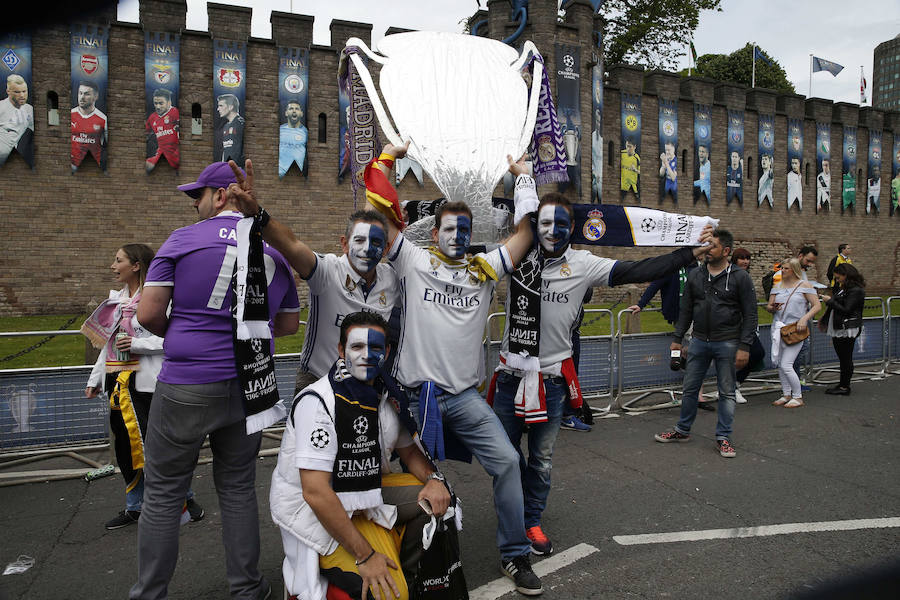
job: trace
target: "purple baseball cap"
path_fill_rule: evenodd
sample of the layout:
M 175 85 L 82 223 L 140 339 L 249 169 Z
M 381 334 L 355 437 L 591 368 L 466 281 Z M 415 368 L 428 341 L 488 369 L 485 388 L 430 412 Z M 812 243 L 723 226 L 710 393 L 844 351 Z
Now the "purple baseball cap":
M 216 189 L 221 188 L 226 188 L 232 183 L 236 183 L 237 181 L 233 171 L 227 162 L 216 162 L 207 166 L 201 173 L 195 182 L 179 185 L 177 189 L 196 199 L 202 195 L 204 188 L 209 187 Z M 245 174 L 242 168 L 240 173 Z

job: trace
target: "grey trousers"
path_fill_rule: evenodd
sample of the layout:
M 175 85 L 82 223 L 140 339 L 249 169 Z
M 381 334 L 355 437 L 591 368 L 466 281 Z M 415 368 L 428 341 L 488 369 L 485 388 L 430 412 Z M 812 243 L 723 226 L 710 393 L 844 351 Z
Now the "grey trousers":
M 237 379 L 215 383 L 192 385 L 174 385 L 158 382 L 152 403 L 145 443 L 145 481 L 144 504 L 139 524 L 138 545 L 139 576 L 129 595 L 130 599 L 166 599 L 168 584 L 174 573 L 178 555 L 180 515 L 202 444 L 208 434 L 213 455 L 213 474 L 221 511 L 223 544 L 226 552 L 226 570 L 232 598 L 255 600 L 265 597 L 270 588 L 258 569 L 260 541 L 255 481 L 256 462 L 262 434 L 246 435 L 241 389 Z

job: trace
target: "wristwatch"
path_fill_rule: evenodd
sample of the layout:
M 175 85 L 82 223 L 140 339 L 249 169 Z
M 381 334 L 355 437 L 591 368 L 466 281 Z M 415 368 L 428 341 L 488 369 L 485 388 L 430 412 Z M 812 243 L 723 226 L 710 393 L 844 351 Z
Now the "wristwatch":
M 446 484 L 446 480 L 444 475 L 438 471 L 433 471 L 427 478 L 426 482 L 432 480 L 436 480 Z

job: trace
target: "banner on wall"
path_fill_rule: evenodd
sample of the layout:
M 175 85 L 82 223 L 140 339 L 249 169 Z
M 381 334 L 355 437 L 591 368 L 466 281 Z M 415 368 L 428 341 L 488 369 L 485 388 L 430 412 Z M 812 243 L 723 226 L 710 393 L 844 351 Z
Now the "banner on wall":
M 817 214 L 821 210 L 830 210 L 831 206 L 830 201 L 830 182 L 831 178 L 830 167 L 830 124 L 816 122 L 816 210 Z
M 180 116 L 178 106 L 180 87 L 180 38 L 179 34 L 145 32 L 145 111 L 146 157 L 145 166 L 147 173 L 151 172 L 163 157 L 173 169 L 178 170 L 180 166 Z
M 798 209 L 802 211 L 802 182 L 801 173 L 803 150 L 803 119 L 792 119 L 788 118 L 787 123 L 788 149 L 787 154 L 787 207 L 789 211 L 794 202 L 798 204 Z
M 875 130 L 869 129 L 869 141 L 867 167 L 867 190 L 866 213 L 868 214 L 873 210 L 880 213 L 881 170 L 882 152 L 882 130 Z
M 294 163 L 301 172 L 306 175 L 306 164 L 308 137 L 307 116 L 309 69 L 309 51 L 305 49 L 284 47 L 279 49 L 279 112 L 280 118 L 278 175 L 282 179 Z
M 74 174 L 88 153 L 94 158 L 104 172 L 107 168 L 108 125 L 106 113 L 107 107 L 108 69 L 108 28 L 86 25 L 73 25 L 70 38 L 71 80 L 73 107 L 71 111 L 71 167 Z
M 640 196 L 641 108 L 642 96 L 622 93 L 621 100 L 621 139 L 620 162 L 620 188 L 623 199 L 630 190 L 638 200 Z
M 677 204 L 678 198 L 678 161 L 677 157 L 678 143 L 678 123 L 677 100 L 667 100 L 660 97 L 658 101 L 659 105 L 659 130 L 658 135 L 659 139 L 660 165 L 659 169 L 660 185 L 660 201 L 665 201 L 667 196 L 671 198 L 673 202 Z
M 711 203 L 711 107 L 708 105 L 694 104 L 694 160 L 693 195 L 694 203 L 704 198 L 708 205 Z
M 29 167 L 34 168 L 34 126 L 31 39 L 30 35 L 13 33 L 0 35 L 0 98 L 0 164 L 2 168 L 13 149 L 19 153 Z
M 857 127 L 844 127 L 843 138 L 842 181 L 842 213 L 846 208 L 855 207 L 856 199 L 856 172 L 857 152 Z
M 224 161 L 233 160 L 242 168 L 245 162 L 243 147 L 245 121 L 246 73 L 246 44 L 232 41 L 214 40 L 213 81 L 213 91 L 215 107 L 213 156 L 215 161 Z
M 766 200 L 770 207 L 774 206 L 773 184 L 774 180 L 774 123 L 773 116 L 760 114 L 758 120 L 758 160 L 759 170 L 758 193 L 758 206 L 762 205 Z
M 892 217 L 900 208 L 900 144 L 898 144 L 898 135 L 894 136 L 894 147 L 892 169 L 890 214 Z
M 577 194 L 581 197 L 581 158 L 580 143 L 582 136 L 580 101 L 581 83 L 580 79 L 581 51 L 579 46 L 556 44 L 555 50 L 557 79 L 557 111 L 566 152 L 566 168 L 569 182 L 559 184 L 560 191 L 574 183 Z
M 744 156 L 744 111 L 728 111 L 728 125 L 726 181 L 726 204 L 730 204 L 732 200 L 736 200 L 741 207 L 743 202 Z
M 357 47 L 346 47 L 341 53 L 338 74 L 338 86 L 347 97 L 347 108 L 341 111 L 346 119 L 346 132 L 348 165 L 347 169 L 350 174 L 355 207 L 359 196 L 365 188 L 364 181 L 364 174 L 366 166 L 377 157 L 381 149 L 374 108 L 356 66 L 350 58 L 350 54 L 361 54 Z
M 338 181 L 342 182 L 344 177 L 349 173 L 350 167 L 350 143 L 348 127 L 349 114 L 350 110 L 349 101 L 349 90 L 339 85 L 338 88 L 338 111 L 339 147 L 339 156 Z
M 603 90 L 603 62 L 601 57 L 591 70 L 592 88 L 592 109 L 591 160 L 592 202 L 602 203 L 602 182 L 603 178 L 604 142 L 602 132 Z

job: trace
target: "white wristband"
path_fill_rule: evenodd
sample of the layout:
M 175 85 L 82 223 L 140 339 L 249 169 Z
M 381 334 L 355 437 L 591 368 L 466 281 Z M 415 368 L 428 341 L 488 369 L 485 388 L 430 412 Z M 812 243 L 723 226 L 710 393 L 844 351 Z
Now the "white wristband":
M 524 174 L 519 174 L 515 181 L 514 202 L 515 207 L 514 220 L 514 225 L 518 225 L 521 220 L 528 214 L 537 211 L 539 203 L 535 181 L 531 176 Z

